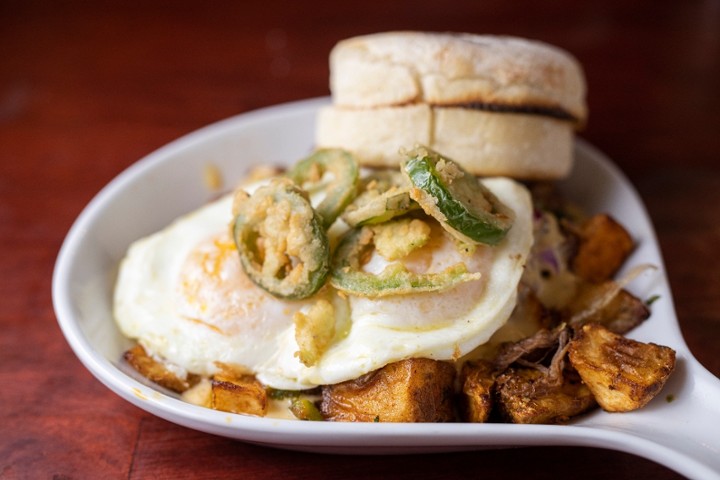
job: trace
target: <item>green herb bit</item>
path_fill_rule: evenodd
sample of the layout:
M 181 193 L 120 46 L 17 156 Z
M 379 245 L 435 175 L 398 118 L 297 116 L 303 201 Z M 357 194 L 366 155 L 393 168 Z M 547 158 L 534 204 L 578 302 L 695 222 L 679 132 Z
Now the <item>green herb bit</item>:
M 294 390 L 288 390 L 276 389 L 269 387 L 266 390 L 268 397 L 273 400 L 281 400 L 298 398 L 302 392 Z
M 660 295 L 656 294 L 649 297 L 645 302 L 646 306 L 649 306 L 656 302 L 656 301 L 660 299 Z
M 320 411 L 316 405 L 307 398 L 296 398 L 291 404 L 289 408 L 295 417 L 301 420 L 312 421 L 323 421 L 324 419 Z

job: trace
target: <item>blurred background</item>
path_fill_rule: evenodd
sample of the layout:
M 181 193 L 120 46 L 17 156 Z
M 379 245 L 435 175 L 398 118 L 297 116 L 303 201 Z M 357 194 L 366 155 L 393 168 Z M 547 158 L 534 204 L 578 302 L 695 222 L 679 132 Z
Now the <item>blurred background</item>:
M 244 2 L 215 1 L 206 3 L 183 1 L 128 2 L 4 1 L 0 5 L 2 56 L 2 103 L 0 113 L 4 132 L 25 122 L 47 125 L 68 142 L 79 129 L 92 125 L 98 135 L 84 135 L 81 143 L 87 147 L 109 135 L 121 135 L 136 146 L 136 157 L 125 159 L 127 163 L 184 132 L 243 111 L 296 99 L 327 95 L 327 54 L 336 42 L 345 37 L 385 30 L 404 29 L 511 34 L 542 40 L 567 49 L 584 64 L 589 86 L 590 122 L 584 135 L 630 169 L 636 164 L 667 166 L 679 163 L 666 154 L 678 141 L 688 146 L 683 165 L 698 165 L 719 148 L 720 139 L 703 131 L 688 132 L 683 127 L 689 118 L 700 118 L 709 130 L 718 124 L 719 95 L 707 95 L 718 83 L 720 5 L 716 0 L 599 2 L 467 1 L 426 2 L 398 1 L 335 2 L 322 0 L 308 3 L 272 0 Z M 100 149 L 97 168 L 103 158 L 113 153 Z
M 162 476 L 167 466 L 198 450 L 211 461 L 250 475 L 269 476 L 285 473 L 283 465 L 296 464 L 295 476 L 382 474 L 388 471 L 424 478 L 442 478 L 449 473 L 471 472 L 479 458 L 490 472 L 513 478 L 527 473 L 512 451 L 441 456 L 436 461 L 414 457 L 383 458 L 362 471 L 368 460 L 332 457 L 324 470 L 302 455 L 258 448 L 185 430 L 143 413 L 111 394 L 82 368 L 57 329 L 50 299 L 51 269 L 64 236 L 83 206 L 112 178 L 135 161 L 172 140 L 205 125 L 253 109 L 289 101 L 328 95 L 328 53 L 336 42 L 350 36 L 388 30 L 456 31 L 515 35 L 541 40 L 567 49 L 583 63 L 589 86 L 589 123 L 581 135 L 613 159 L 631 179 L 646 202 L 658 232 L 685 338 L 702 363 L 718 376 L 720 360 L 713 348 L 720 339 L 720 262 L 716 253 L 720 240 L 720 94 L 720 2 L 716 0 L 575 2 L 570 0 L 534 1 L 294 1 L 40 1 L 0 0 L 0 279 L 0 383 L 0 430 L 15 434 L 0 440 L 0 478 L 95 478 L 104 471 L 108 478 Z M 535 465 L 533 479 L 578 473 L 571 466 L 594 465 L 584 478 L 678 477 L 673 472 L 637 457 L 603 450 L 538 448 L 525 451 L 522 458 Z

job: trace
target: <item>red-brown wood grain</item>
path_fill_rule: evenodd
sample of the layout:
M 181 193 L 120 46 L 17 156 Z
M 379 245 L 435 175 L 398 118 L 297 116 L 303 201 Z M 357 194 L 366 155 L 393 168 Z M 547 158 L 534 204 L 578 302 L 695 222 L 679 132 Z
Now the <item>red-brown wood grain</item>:
M 177 137 L 212 122 L 259 107 L 328 94 L 327 54 L 337 40 L 358 34 L 395 29 L 511 34 L 543 40 L 571 51 L 584 64 L 589 85 L 590 121 L 582 136 L 603 150 L 625 171 L 641 193 L 657 229 L 683 333 L 696 357 L 715 375 L 720 375 L 720 254 L 720 94 L 720 1 L 582 1 L 401 1 L 301 2 L 270 0 L 260 1 L 55 2 L 10 0 L 0 5 L 0 324 L 0 478 L 447 478 L 451 477 L 522 478 L 680 478 L 674 471 L 632 455 L 600 449 L 546 447 L 416 456 L 360 457 L 314 455 L 264 448 L 196 432 L 165 422 L 128 404 L 101 385 L 81 365 L 63 339 L 52 309 L 50 290 L 53 265 L 65 233 L 87 202 L 114 176 L 141 157 Z

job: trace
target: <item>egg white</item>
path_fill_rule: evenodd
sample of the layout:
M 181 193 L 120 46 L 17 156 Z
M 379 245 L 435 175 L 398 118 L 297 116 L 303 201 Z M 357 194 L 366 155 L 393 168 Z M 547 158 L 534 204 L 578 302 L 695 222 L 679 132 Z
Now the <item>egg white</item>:
M 299 301 L 278 300 L 251 283 L 242 270 L 229 233 L 232 199 L 228 196 L 180 218 L 167 228 L 133 244 L 121 264 L 115 291 L 114 315 L 124 335 L 138 340 L 148 350 L 193 373 L 210 375 L 217 371 L 219 362 L 241 366 L 255 373 L 260 381 L 269 386 L 284 389 L 301 389 L 353 379 L 392 362 L 413 357 L 423 357 L 441 360 L 457 359 L 484 342 L 505 323 L 516 303 L 517 288 L 532 241 L 532 208 L 529 193 L 523 186 L 509 179 L 497 178 L 483 181 L 495 195 L 515 212 L 515 221 L 505 240 L 496 247 L 479 246 L 472 255 L 461 254 L 449 238 L 435 227 L 429 244 L 402 260 L 408 269 L 418 271 L 439 271 L 459 261 L 465 262 L 469 270 L 482 272 L 481 279 L 461 284 L 447 291 L 392 296 L 378 299 L 339 295 L 327 286 L 318 294 L 332 301 L 336 312 L 336 335 L 329 348 L 314 367 L 306 367 L 297 358 L 293 314 L 315 302 L 316 298 Z M 378 273 L 388 263 L 376 252 L 364 269 Z

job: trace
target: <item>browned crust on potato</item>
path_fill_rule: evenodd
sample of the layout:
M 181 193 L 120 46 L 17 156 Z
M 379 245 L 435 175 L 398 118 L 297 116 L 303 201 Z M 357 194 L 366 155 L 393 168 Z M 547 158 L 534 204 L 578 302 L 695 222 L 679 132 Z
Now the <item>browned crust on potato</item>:
M 659 393 L 675 366 L 675 351 L 669 347 L 648 343 L 639 342 L 614 333 L 600 324 L 592 323 L 583 326 L 576 334 L 575 338 L 570 342 L 569 357 L 572 364 L 604 410 L 612 412 L 624 412 L 634 410 L 644 406 Z
M 608 214 L 599 214 L 590 218 L 579 232 L 580 240 L 577 252 L 572 263 L 572 269 L 578 276 L 590 282 L 597 283 L 611 279 L 622 265 L 634 247 L 634 242 L 628 231 Z
M 161 361 L 149 355 L 142 345 L 138 344 L 125 352 L 123 356 L 126 362 L 146 378 L 159 385 L 179 393 L 184 392 L 199 381 L 199 376 L 191 374 L 189 374 L 184 377 L 179 376 L 173 372 Z
M 532 368 L 517 368 L 513 367 L 503 373 L 497 378 L 496 393 L 496 400 L 499 412 L 504 419 L 513 423 L 528 424 L 551 424 L 566 423 L 570 418 L 583 413 L 595 407 L 596 403 L 591 391 L 576 377 L 565 373 L 560 383 L 548 382 L 546 376 L 542 371 Z
M 454 394 L 455 367 L 447 362 L 418 358 L 396 362 L 354 380 L 323 387 L 321 409 L 323 415 L 327 420 L 357 422 L 446 422 L 454 420 L 453 398 Z
M 266 390 L 262 384 L 252 375 L 235 375 L 223 372 L 215 375 L 212 380 L 211 408 L 218 410 L 234 413 L 248 414 L 260 416 L 266 416 L 268 408 L 268 400 Z
M 487 361 L 479 360 L 478 361 L 466 362 L 463 366 L 460 373 L 460 383 L 461 393 L 459 402 L 460 404 L 460 413 L 463 421 L 477 423 L 484 423 L 489 419 L 493 409 L 493 389 L 496 375 L 492 363 Z
M 646 303 L 626 290 L 620 289 L 604 306 L 595 310 L 593 305 L 616 288 L 615 282 L 609 281 L 599 284 L 584 283 L 579 286 L 577 295 L 570 303 L 563 315 L 565 319 L 569 321 L 586 310 L 594 310 L 589 316 L 582 316 L 582 323 L 600 323 L 612 331 L 619 334 L 625 334 L 649 318 L 651 312 Z M 576 328 L 580 326 L 571 322 L 572 326 Z

